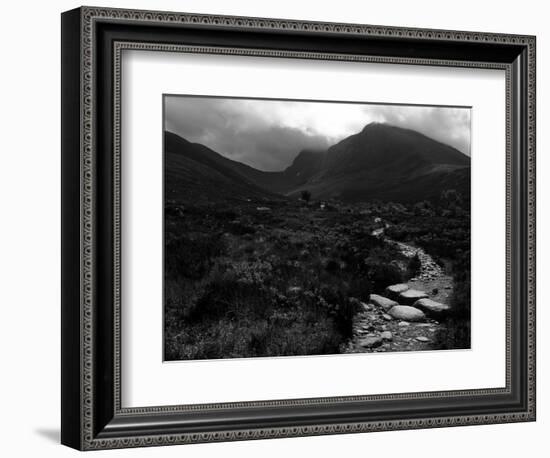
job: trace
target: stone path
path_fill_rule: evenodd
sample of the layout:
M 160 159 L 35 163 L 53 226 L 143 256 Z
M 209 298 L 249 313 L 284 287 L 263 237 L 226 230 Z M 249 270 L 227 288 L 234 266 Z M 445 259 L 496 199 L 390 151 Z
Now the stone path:
M 449 309 L 448 305 L 452 292 L 452 278 L 444 274 L 443 270 L 423 249 L 386 238 L 387 243 L 396 244 L 402 254 L 409 258 L 419 255 L 420 267 L 418 274 L 406 283 L 397 285 L 389 285 L 384 296 L 372 294 L 368 302 L 362 302 L 363 310 L 354 317 L 353 326 L 353 337 L 344 349 L 344 353 L 352 353 L 429 350 L 435 348 L 437 332 L 445 328 L 444 318 Z M 383 236 L 383 231 L 375 235 Z
M 393 318 L 377 309 L 367 309 L 356 316 L 354 322 L 354 336 L 343 352 L 348 353 L 384 352 L 429 350 L 434 348 L 436 332 L 444 326 L 436 320 L 426 319 L 422 322 L 410 322 Z
M 422 248 L 414 247 L 404 243 L 386 239 L 390 243 L 394 244 L 398 247 L 402 254 L 408 258 L 412 258 L 417 254 L 421 265 L 418 275 L 410 281 L 419 280 L 430 280 L 442 276 L 444 273 L 442 268 L 434 261 L 432 257 L 425 252 Z

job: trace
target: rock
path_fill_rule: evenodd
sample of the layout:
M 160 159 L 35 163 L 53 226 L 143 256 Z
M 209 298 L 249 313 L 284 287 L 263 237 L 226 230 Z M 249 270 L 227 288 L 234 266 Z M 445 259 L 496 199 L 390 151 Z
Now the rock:
M 289 287 L 287 291 L 290 294 L 297 294 L 301 292 L 302 290 L 302 288 L 297 286 L 291 286 L 293 287 Z
M 404 304 L 411 305 L 420 299 L 428 298 L 428 295 L 423 291 L 413 289 L 409 289 L 399 294 L 399 302 Z
M 416 340 L 422 342 L 429 342 L 430 340 L 430 339 L 424 336 L 420 336 L 416 337 Z
M 435 317 L 439 318 L 447 314 L 450 310 L 450 306 L 430 299 L 424 298 L 414 302 L 413 307 L 417 308 L 423 311 L 427 316 L 431 317 Z
M 386 341 L 390 341 L 393 340 L 393 336 L 391 332 L 389 331 L 385 331 L 380 334 L 380 336 L 381 338 Z
M 382 313 L 382 318 L 387 321 L 391 321 L 394 319 L 391 316 L 386 313 L 384 313 L 383 315 Z
M 368 311 L 372 311 L 374 308 L 372 304 L 367 304 L 363 302 L 360 303 L 363 309 L 363 310 Z
M 370 294 L 370 300 L 374 305 L 382 308 L 386 311 L 399 304 L 398 303 L 392 300 L 382 296 L 374 294 Z
M 262 212 L 268 212 L 272 210 L 268 207 L 257 207 L 256 210 Z
M 367 336 L 359 341 L 359 345 L 363 347 L 370 348 L 374 348 L 378 347 L 382 345 L 383 341 L 382 337 L 376 336 Z
M 390 298 L 397 299 L 401 293 L 409 289 L 408 285 L 406 284 L 396 284 L 389 286 L 385 289 L 386 293 Z
M 389 315 L 396 319 L 412 322 L 424 321 L 426 317 L 424 313 L 420 310 L 411 306 L 397 305 L 388 311 Z
M 398 324 L 398 326 L 403 327 L 411 326 L 409 325 L 411 324 L 405 321 L 400 321 Z

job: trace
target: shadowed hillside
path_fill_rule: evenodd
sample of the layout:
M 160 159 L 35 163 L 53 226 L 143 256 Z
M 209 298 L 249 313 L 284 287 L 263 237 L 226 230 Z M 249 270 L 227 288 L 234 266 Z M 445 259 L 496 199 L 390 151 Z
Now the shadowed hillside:
M 434 140 L 415 131 L 378 123 L 370 123 L 361 132 L 345 139 L 329 148 L 323 156 L 320 170 L 311 177 L 308 182 L 289 192 L 295 194 L 306 188 L 317 198 L 336 198 L 346 201 L 362 201 L 376 199 L 384 201 L 407 202 L 437 199 L 445 189 L 455 189 L 463 195 L 470 195 L 470 181 L 469 176 L 470 158 L 454 148 Z
M 303 150 L 299 152 L 290 166 L 279 172 L 265 172 L 227 158 L 200 144 L 192 144 L 172 133 L 165 132 L 167 172 L 175 177 L 182 170 L 184 158 L 192 161 L 193 174 L 197 179 L 208 173 L 204 167 L 216 172 L 211 174 L 205 182 L 210 186 L 220 180 L 220 189 L 235 186 L 235 196 L 251 197 L 246 193 L 256 196 L 263 193 L 295 196 L 306 190 L 319 199 L 336 199 L 352 202 L 374 200 L 401 202 L 415 202 L 425 200 L 437 200 L 443 191 L 453 189 L 469 200 L 470 194 L 470 158 L 451 146 L 443 144 L 415 131 L 378 123 L 371 123 L 360 132 L 348 137 L 324 151 Z M 178 195 L 177 183 L 171 182 L 175 187 L 173 192 Z M 171 160 L 176 165 L 172 171 Z
M 275 196 L 265 189 L 260 187 L 237 170 L 246 166 L 227 159 L 210 149 L 202 145 L 190 142 L 170 132 L 165 132 L 164 158 L 165 162 L 165 197 L 166 201 L 203 202 L 225 200 L 242 200 L 250 198 L 272 198 Z

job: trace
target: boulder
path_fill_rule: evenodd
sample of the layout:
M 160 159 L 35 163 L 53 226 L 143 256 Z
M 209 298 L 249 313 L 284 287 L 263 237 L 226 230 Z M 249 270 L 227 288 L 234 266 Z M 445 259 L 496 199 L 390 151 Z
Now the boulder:
M 400 294 L 405 291 L 409 289 L 408 285 L 406 284 L 393 284 L 395 285 L 388 286 L 385 291 L 389 298 L 398 299 Z
M 413 289 L 409 289 L 399 294 L 399 302 L 403 304 L 410 305 L 414 304 L 417 301 L 424 298 L 428 298 L 428 294 L 423 291 Z
M 368 304 L 363 302 L 360 302 L 360 303 L 362 310 L 366 311 L 368 312 L 373 310 L 374 308 L 372 304 Z
M 359 341 L 359 345 L 363 347 L 369 348 L 373 348 L 378 347 L 382 345 L 383 341 L 382 337 L 376 336 L 367 336 Z
M 298 294 L 302 292 L 302 288 L 297 286 L 292 286 L 287 289 L 287 293 L 292 294 Z
M 391 332 L 389 331 L 385 331 L 380 334 L 380 336 L 381 338 L 386 341 L 390 341 L 393 340 L 393 336 Z
M 372 303 L 376 306 L 380 307 L 387 311 L 396 305 L 398 305 L 398 303 L 392 300 L 382 296 L 374 294 L 371 294 L 369 299 L 371 303 Z
M 423 311 L 426 315 L 430 317 L 439 318 L 447 314 L 450 310 L 450 306 L 427 298 L 426 298 L 415 301 L 413 307 L 417 308 Z
M 426 317 L 424 313 L 420 310 L 416 308 L 409 306 L 400 305 L 396 305 L 388 311 L 388 314 L 394 318 L 397 319 L 410 322 L 415 322 L 424 321 Z

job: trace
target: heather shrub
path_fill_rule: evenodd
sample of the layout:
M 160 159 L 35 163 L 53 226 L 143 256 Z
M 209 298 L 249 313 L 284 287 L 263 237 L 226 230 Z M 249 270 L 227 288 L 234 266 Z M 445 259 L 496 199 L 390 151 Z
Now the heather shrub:
M 191 279 L 200 279 L 207 273 L 213 264 L 215 258 L 221 255 L 224 250 L 223 240 L 219 234 L 212 234 L 214 235 L 200 236 L 193 238 L 183 236 L 172 240 L 167 243 L 165 249 L 165 268 L 167 277 L 183 277 Z

